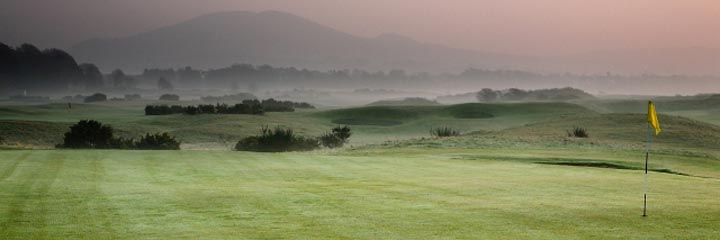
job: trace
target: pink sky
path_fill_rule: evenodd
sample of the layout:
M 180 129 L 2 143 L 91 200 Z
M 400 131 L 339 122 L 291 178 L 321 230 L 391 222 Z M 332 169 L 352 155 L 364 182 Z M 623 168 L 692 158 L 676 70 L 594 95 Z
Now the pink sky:
M 355 35 L 373 37 L 385 32 L 395 32 L 422 41 L 462 48 L 528 55 L 546 55 L 569 54 L 596 51 L 650 48 L 697 47 L 720 48 L 720 1 L 708 0 L 433 0 L 385 0 L 381 1 L 357 0 L 168 0 L 7 0 L 0 12 L 0 20 L 13 22 L 16 35 L 45 39 L 49 36 L 69 35 L 56 39 L 60 43 L 69 44 L 92 37 L 120 37 L 189 19 L 195 16 L 218 11 L 241 10 L 259 11 L 266 10 L 286 11 Z

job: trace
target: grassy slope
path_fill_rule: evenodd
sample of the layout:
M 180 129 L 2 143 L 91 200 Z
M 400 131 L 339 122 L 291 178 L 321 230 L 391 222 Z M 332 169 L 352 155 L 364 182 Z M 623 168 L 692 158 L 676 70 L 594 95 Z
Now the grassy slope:
M 595 113 L 577 105 L 562 103 L 530 103 L 508 104 L 488 104 L 473 103 L 445 106 L 379 106 L 344 109 L 321 112 L 313 115 L 329 122 L 338 119 L 359 119 L 399 121 L 403 124 L 391 126 L 367 126 L 359 125 L 351 126 L 360 133 L 357 137 L 361 143 L 376 143 L 380 141 L 425 137 L 429 136 L 429 129 L 444 126 L 449 126 L 464 133 L 479 131 L 499 130 L 511 127 L 515 127 L 530 123 L 546 121 L 563 117 Z M 478 113 L 491 113 L 494 117 L 489 118 L 465 118 L 465 116 L 481 115 Z
M 202 115 L 194 116 L 180 115 L 158 116 L 143 116 L 143 104 L 132 104 L 115 103 L 111 104 L 74 104 L 72 110 L 68 110 L 65 104 L 56 104 L 29 106 L 0 106 L 0 128 L 9 130 L 1 133 L 5 139 L 26 144 L 32 143 L 47 147 L 58 142 L 67 126 L 82 119 L 95 119 L 114 126 L 120 135 L 126 137 L 136 137 L 147 132 L 169 131 L 183 141 L 185 149 L 202 148 L 229 148 L 242 137 L 256 134 L 263 125 L 291 127 L 301 134 L 310 135 L 318 135 L 328 130 L 335 125 L 332 121 L 339 118 L 356 118 L 390 120 L 397 121 L 401 124 L 394 126 L 353 126 L 354 135 L 350 144 L 360 145 L 391 140 L 428 136 L 430 128 L 447 125 L 464 132 L 484 130 L 496 130 L 555 118 L 562 115 L 590 113 L 591 111 L 575 105 L 559 103 L 507 104 L 468 104 L 449 106 L 383 107 L 367 107 L 328 111 L 324 112 L 317 110 L 288 113 L 270 113 L 264 116 L 238 115 Z M 17 125 L 24 123 L 19 121 L 34 121 L 35 126 L 48 126 L 43 135 L 27 131 Z M 457 118 L 457 116 L 469 116 L 483 112 L 492 113 L 496 117 L 479 119 L 467 118 Z
M 531 162 L 564 153 L 545 150 L 524 152 L 464 150 L 436 151 L 392 149 L 387 152 L 350 151 L 339 154 L 304 153 L 264 154 L 212 151 L 154 152 L 128 151 L 0 151 L 0 234 L 3 239 L 50 238 L 129 238 L 213 238 L 412 239 L 435 238 L 510 239 L 608 238 L 629 239 L 705 239 L 715 237 L 720 223 L 720 205 L 715 201 L 720 194 L 719 180 L 664 174 L 651 174 L 650 217 L 641 218 L 642 171 L 545 165 Z M 617 156 L 611 153 L 597 153 L 599 158 Z M 529 161 L 508 160 L 509 156 Z
M 404 99 L 383 100 L 370 103 L 368 106 L 427 106 L 440 105 L 440 104 L 434 101 L 424 98 L 402 98 Z
M 716 236 L 720 221 L 720 206 L 716 201 L 720 194 L 720 155 L 715 148 L 720 131 L 717 126 L 683 118 L 660 116 L 666 132 L 655 139 L 650 167 L 689 175 L 651 172 L 650 218 L 640 218 L 643 171 L 540 164 L 536 163 L 606 163 L 629 168 L 641 168 L 643 164 L 644 116 L 636 114 L 600 114 L 571 105 L 555 104 L 523 104 L 501 105 L 466 104 L 451 106 L 362 108 L 324 112 L 280 113 L 267 116 L 137 116 L 137 107 L 123 106 L 105 112 L 88 108 L 85 113 L 65 114 L 56 107 L 22 109 L 26 113 L 2 113 L 0 119 L 40 120 L 44 124 L 63 124 L 83 116 L 93 116 L 109 122 L 128 132 L 150 129 L 165 129 L 200 138 L 228 132 L 252 131 L 261 124 L 295 124 L 306 132 L 320 131 L 332 125 L 332 119 L 350 117 L 401 120 L 402 125 L 382 127 L 355 127 L 357 138 L 371 138 L 374 143 L 396 134 L 401 138 L 424 135 L 429 127 L 443 124 L 469 131 L 485 129 L 497 131 L 443 139 L 420 139 L 374 145 L 342 151 L 320 151 L 308 153 L 267 154 L 220 151 L 147 152 L 143 151 L 0 151 L 0 239 L 51 238 L 277 238 L 354 239 L 485 238 L 520 239 L 597 238 L 704 239 Z M 591 139 L 564 138 L 565 131 L 573 126 L 588 127 Z M 487 119 L 457 119 L 456 113 L 490 112 L 496 117 Z
M 715 96 L 691 98 L 682 99 L 670 97 L 660 98 L 654 101 L 658 112 L 663 114 L 686 117 L 718 125 L 720 125 L 720 95 Z M 579 104 L 594 110 L 607 113 L 647 113 L 647 100 L 596 100 L 594 101 L 580 101 Z

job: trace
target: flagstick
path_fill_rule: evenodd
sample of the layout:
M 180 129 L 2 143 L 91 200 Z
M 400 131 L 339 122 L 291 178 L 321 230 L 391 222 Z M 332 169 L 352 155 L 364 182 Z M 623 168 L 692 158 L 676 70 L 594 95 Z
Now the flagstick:
M 643 212 L 643 217 L 647 217 L 646 212 L 648 185 L 648 161 L 649 155 L 650 135 L 650 124 L 648 121 L 647 125 L 647 129 L 646 148 L 645 169 L 644 184 L 644 191 Z

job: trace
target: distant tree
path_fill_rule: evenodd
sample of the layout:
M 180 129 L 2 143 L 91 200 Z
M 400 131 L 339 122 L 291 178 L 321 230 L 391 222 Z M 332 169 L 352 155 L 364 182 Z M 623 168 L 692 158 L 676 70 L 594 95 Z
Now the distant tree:
M 109 148 L 111 145 L 113 137 L 113 127 L 106 125 L 94 120 L 83 120 L 70 127 L 70 131 L 65 133 L 62 146 L 68 148 Z
M 509 89 L 508 89 L 507 93 L 503 94 L 502 97 L 505 100 L 514 101 L 525 100 L 528 96 L 529 95 L 528 92 L 520 89 L 515 88 L 511 88 Z
M 115 69 L 110 75 L 110 79 L 113 86 L 113 87 L 118 88 L 123 86 L 125 78 L 127 77 L 123 71 L 119 69 Z
M 102 102 L 107 101 L 107 97 L 105 94 L 99 93 L 95 93 L 97 94 L 94 94 L 85 98 L 84 101 L 85 103 L 98 102 Z
M 144 69 L 143 73 L 139 76 L 145 81 L 152 81 L 157 80 L 161 78 L 164 78 L 171 81 L 176 79 L 177 77 L 177 73 L 172 69 L 160 69 L 154 68 L 152 69 Z
M 84 63 L 79 65 L 79 69 L 83 76 L 83 84 L 85 88 L 90 89 L 97 89 L 103 87 L 104 83 L 103 76 L 98 67 L 93 64 L 88 63 Z
M 482 90 L 478 92 L 476 96 L 479 101 L 488 102 L 492 102 L 496 100 L 497 100 L 499 93 L 489 88 L 483 88 Z
M 158 83 L 158 88 L 161 90 L 173 90 L 174 88 L 171 82 L 167 80 L 163 77 L 160 77 L 158 80 L 157 85 Z
M 30 44 L 23 44 L 15 49 L 11 47 L 0 43 L 0 91 L 17 90 L 61 90 L 73 85 L 78 85 L 82 83 L 83 76 L 77 63 L 71 55 L 59 49 L 49 49 L 41 50 Z
M 202 72 L 199 70 L 193 69 L 190 67 L 187 67 L 183 68 L 177 69 L 176 74 L 177 81 L 184 84 L 198 84 L 202 79 Z
M 401 79 L 407 77 L 406 72 L 403 70 L 397 69 L 393 69 L 388 73 L 388 77 L 395 79 Z
M 118 88 L 128 89 L 135 88 L 137 85 L 137 80 L 129 76 L 125 75 L 125 74 L 122 70 L 118 69 L 115 69 L 110 75 L 110 79 L 113 87 Z

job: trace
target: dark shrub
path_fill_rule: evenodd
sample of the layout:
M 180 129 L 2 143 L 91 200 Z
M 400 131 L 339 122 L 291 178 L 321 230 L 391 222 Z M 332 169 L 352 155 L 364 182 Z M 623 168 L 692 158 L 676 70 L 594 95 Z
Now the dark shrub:
M 444 137 L 459 136 L 460 134 L 459 132 L 449 127 L 442 127 L 433 129 L 430 130 L 431 136 L 438 137 Z
M 285 129 L 278 127 L 273 130 L 266 127 L 263 127 L 261 134 L 257 136 L 246 137 L 238 142 L 235 149 L 239 151 L 275 152 L 300 151 L 308 151 L 317 149 L 320 145 L 317 139 L 304 137 L 296 135 L 292 129 Z
M 162 133 L 150 134 L 149 133 L 140 138 L 135 144 L 135 149 L 148 150 L 180 150 L 180 142 L 175 139 L 175 137 L 171 136 L 167 133 Z
M 338 137 L 334 134 L 330 133 L 326 133 L 317 138 L 323 146 L 330 148 L 334 148 L 341 147 L 343 146 L 345 142 L 343 141 Z
M 349 139 L 352 134 L 351 129 L 347 126 L 344 126 L 340 127 L 336 127 L 332 129 L 332 133 L 337 136 L 345 142 Z
M 167 106 L 169 105 L 147 105 L 145 108 L 145 115 L 162 115 L 177 114 L 184 113 L 186 109 L 181 106 L 177 105 Z
M 104 94 L 100 93 L 96 93 L 92 95 L 85 98 L 84 101 L 85 103 L 98 102 L 102 102 L 107 101 L 107 96 Z
M 236 144 L 235 149 L 238 151 L 260 151 L 261 145 L 259 136 L 251 136 L 242 139 Z
M 184 108 L 186 109 L 185 110 L 184 113 L 190 115 L 195 115 L 199 113 L 199 111 L 197 107 L 193 106 L 188 106 Z
M 568 131 L 567 133 L 568 137 L 587 138 L 590 136 L 585 128 L 577 127 L 573 127 L 575 128 L 571 131 Z
M 181 98 L 177 95 L 173 94 L 164 94 L 159 97 L 159 100 L 164 101 L 179 101 L 180 99 Z
M 93 120 L 83 120 L 70 127 L 70 131 L 64 134 L 64 138 L 63 147 L 70 148 L 110 148 L 113 138 L 113 129 L 112 127 Z
M 137 142 L 132 139 L 128 139 L 120 137 L 118 138 L 113 137 L 113 128 L 109 126 L 93 120 L 83 120 L 70 127 L 70 131 L 65 134 L 63 143 L 56 145 L 58 147 L 84 149 L 88 148 L 103 149 L 138 149 L 161 150 L 179 150 L 180 142 L 173 137 L 166 133 L 159 134 L 147 134 L 143 136 Z
M 198 105 L 198 113 L 201 114 L 215 114 L 216 112 L 216 106 L 214 105 Z
M 337 127 L 333 128 L 331 133 L 326 133 L 317 138 L 323 146 L 330 148 L 335 148 L 344 146 L 344 145 L 352 134 L 350 128 L 346 126 L 341 127 Z

